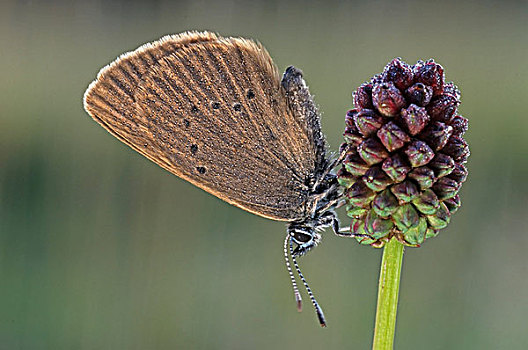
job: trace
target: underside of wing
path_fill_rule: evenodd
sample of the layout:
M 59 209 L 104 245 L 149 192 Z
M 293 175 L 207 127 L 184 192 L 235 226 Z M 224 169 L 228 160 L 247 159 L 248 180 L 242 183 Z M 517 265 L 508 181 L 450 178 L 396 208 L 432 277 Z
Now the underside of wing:
M 294 116 L 290 108 L 276 68 L 265 49 L 253 41 L 237 38 L 223 38 L 211 33 L 188 32 L 178 35 L 165 37 L 122 56 L 102 70 L 86 92 L 84 102 L 85 108 L 94 119 L 118 139 L 172 173 L 232 204 L 258 215 L 277 220 L 291 221 L 304 217 L 307 198 L 306 182 L 316 167 L 316 148 L 302 122 Z

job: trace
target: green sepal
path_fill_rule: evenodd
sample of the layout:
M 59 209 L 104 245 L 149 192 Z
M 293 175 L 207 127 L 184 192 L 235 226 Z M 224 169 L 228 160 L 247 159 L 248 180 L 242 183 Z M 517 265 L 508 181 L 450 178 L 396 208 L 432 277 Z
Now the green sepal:
M 423 167 L 416 168 L 408 174 L 409 177 L 417 182 L 422 190 L 425 189 L 430 188 L 433 184 L 435 180 L 435 175 L 433 170 L 425 166 Z
M 357 181 L 357 177 L 352 174 L 348 173 L 344 168 L 345 167 L 341 167 L 338 171 L 336 175 L 337 175 L 337 180 L 340 186 L 344 187 L 345 188 L 349 188 Z
M 405 241 L 412 245 L 419 245 L 423 243 L 425 241 L 427 229 L 428 229 L 427 221 L 425 218 L 421 217 L 417 226 L 413 227 L 412 227 L 404 233 Z
M 350 133 L 345 133 L 343 134 L 345 142 L 349 144 L 356 145 L 356 146 L 360 144 L 362 141 L 363 140 L 361 136 L 356 134 Z
M 375 192 L 379 192 L 383 190 L 392 183 L 391 179 L 378 167 L 371 167 L 365 174 L 362 178 L 366 186 Z
M 439 230 L 435 230 L 429 227 L 428 228 L 426 234 L 426 239 L 432 238 L 437 236 L 439 232 Z
M 374 199 L 372 205 L 373 210 L 381 217 L 387 217 L 394 213 L 398 207 L 398 201 L 396 197 L 392 193 L 388 188 L 377 195 Z
M 446 177 L 439 179 L 432 187 L 435 192 L 440 200 L 444 200 L 452 198 L 456 196 L 460 188 L 460 184 L 455 180 Z
M 366 237 L 361 237 L 355 236 L 355 238 L 360 244 L 365 245 L 370 245 L 378 240 L 375 239 Z
M 390 232 L 394 225 L 393 220 L 382 218 L 381 216 L 377 215 L 375 211 L 371 209 L 368 213 L 365 220 L 365 229 L 369 235 L 374 238 L 378 239 L 385 236 Z
M 363 159 L 361 159 L 357 153 L 354 153 L 350 155 L 343 161 L 343 165 L 347 172 L 355 176 L 361 176 L 365 174 L 370 167 L 370 166 L 363 161 Z
M 424 214 L 429 215 L 436 213 L 440 204 L 439 200 L 435 193 L 432 190 L 428 189 L 421 193 L 419 197 L 415 198 L 412 202 L 418 211 Z
M 362 181 L 358 181 L 351 186 L 345 193 L 349 203 L 356 206 L 365 208 L 369 206 L 376 194 L 367 187 Z
M 428 214 L 427 219 L 431 228 L 435 230 L 439 230 L 444 228 L 449 224 L 450 220 L 450 213 L 447 207 L 444 203 L 441 203 L 438 210 L 437 211 L 434 215 L 429 215 Z
M 413 183 L 409 181 L 404 181 L 404 182 L 393 185 L 391 188 L 392 193 L 397 197 L 400 203 L 408 203 L 414 199 L 418 197 L 419 193 L 417 186 Z
M 347 205 L 345 209 L 348 216 L 350 217 L 357 218 L 362 217 L 367 213 L 368 209 L 359 207 L 352 205 Z
M 407 204 L 398 208 L 394 214 L 391 214 L 395 224 L 400 231 L 404 233 L 411 228 L 417 226 L 419 223 L 419 218 L 420 218 L 418 213 L 411 204 Z
M 354 179 L 339 177 L 337 178 L 339 185 L 345 188 L 347 188 L 351 187 L 356 180 Z
M 355 239 L 361 244 L 365 245 L 369 245 L 375 242 L 376 240 L 377 239 L 365 237 L 369 234 L 365 231 L 365 223 L 364 219 L 357 218 L 353 218 L 351 222 L 351 232 L 358 235 L 362 235 L 360 236 L 355 236 Z
M 452 214 L 457 211 L 461 204 L 460 201 L 459 195 L 457 195 L 453 197 L 443 201 L 444 205 L 445 203 L 450 212 Z

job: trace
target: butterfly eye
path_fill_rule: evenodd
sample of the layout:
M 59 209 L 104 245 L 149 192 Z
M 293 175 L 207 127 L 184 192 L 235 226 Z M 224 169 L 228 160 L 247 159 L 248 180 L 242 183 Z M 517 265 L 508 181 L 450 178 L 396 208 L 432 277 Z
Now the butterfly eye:
M 293 233 L 293 238 L 296 243 L 301 244 L 306 243 L 312 240 L 312 236 L 302 232 L 297 231 Z

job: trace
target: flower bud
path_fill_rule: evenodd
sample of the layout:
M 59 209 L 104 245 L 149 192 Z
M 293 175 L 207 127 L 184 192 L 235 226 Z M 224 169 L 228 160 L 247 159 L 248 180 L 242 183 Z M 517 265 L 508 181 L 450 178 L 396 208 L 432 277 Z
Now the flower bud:
M 356 108 L 367 109 L 373 109 L 374 107 L 372 101 L 372 83 L 365 83 L 359 87 L 354 94 L 354 104 Z
M 461 204 L 459 195 L 454 196 L 454 197 L 444 200 L 444 203 L 448 209 L 450 213 L 451 214 L 452 214 L 457 211 Z
M 354 117 L 358 112 L 358 110 L 354 109 L 350 109 L 352 110 L 348 110 L 345 117 L 345 124 L 346 128 L 351 128 L 350 131 L 353 132 L 357 131 L 357 128 L 355 128 L 355 122 Z
M 426 217 L 431 228 L 435 230 L 439 230 L 444 228 L 449 224 L 450 218 L 450 213 L 448 209 L 444 203 L 441 203 L 437 211 L 434 215 L 430 215 L 426 216 Z
M 346 130 L 344 134 L 343 134 L 345 142 L 350 145 L 356 147 L 360 144 L 363 140 L 360 135 L 357 134 L 349 131 L 350 130 Z
M 459 101 L 461 96 L 460 92 L 457 86 L 452 82 L 444 83 L 443 93 L 442 91 L 442 93 L 451 95 L 453 96 Z
M 351 186 L 345 193 L 346 197 L 350 203 L 356 206 L 364 208 L 368 206 L 371 203 L 375 196 L 375 193 L 368 188 L 363 182 L 359 181 Z
M 375 210 L 370 210 L 367 214 L 365 222 L 365 231 L 373 238 L 378 239 L 388 234 L 394 225 L 393 221 L 391 219 L 387 219 L 383 218 L 376 214 Z
M 420 217 L 417 225 L 409 228 L 404 234 L 404 238 L 407 244 L 414 246 L 419 246 L 425 241 L 428 228 L 427 221 L 424 217 Z
M 454 197 L 458 192 L 460 188 L 460 184 L 454 180 L 447 177 L 439 178 L 438 181 L 434 184 L 432 188 L 437 195 L 440 200 L 445 200 Z
M 346 143 L 350 146 L 350 148 L 358 146 L 362 141 L 362 137 L 358 132 L 358 130 L 355 124 L 354 117 L 358 112 L 357 110 L 353 109 L 347 112 L 345 118 L 345 131 L 343 135 Z
M 431 102 L 427 107 L 427 111 L 431 118 L 448 124 L 456 111 L 459 102 L 454 96 L 447 94 L 443 94 L 434 97 Z
M 399 206 L 398 200 L 392 193 L 388 188 L 377 195 L 374 199 L 372 205 L 373 210 L 381 217 L 387 217 L 394 213 Z
M 432 215 L 438 210 L 440 203 L 439 199 L 433 191 L 428 189 L 423 191 L 420 195 L 412 201 L 413 205 L 422 213 L 428 215 Z
M 426 239 L 432 238 L 437 236 L 439 232 L 439 230 L 432 229 L 431 227 L 428 227 L 426 234 Z
M 368 109 L 362 109 L 359 113 L 355 114 L 354 119 L 355 125 L 358 130 L 363 136 L 367 137 L 371 135 L 376 133 L 383 125 L 384 121 L 381 116 L 377 115 L 375 111 Z
M 351 222 L 350 229 L 351 227 L 351 234 L 353 233 L 357 235 L 356 237 L 355 235 L 356 240 L 361 244 L 369 245 L 374 244 L 376 243 L 377 239 L 365 237 L 367 233 L 365 230 L 365 223 L 364 219 L 354 218 L 353 218 Z
M 451 157 L 446 155 L 442 153 L 437 153 L 435 157 L 428 165 L 435 171 L 435 176 L 438 178 L 448 175 L 452 172 L 455 166 L 455 162 Z
M 467 176 L 468 172 L 466 167 L 462 164 L 456 163 L 454 168 L 452 172 L 450 173 L 448 177 L 458 182 L 458 183 L 462 183 L 466 181 Z
M 430 145 L 433 150 L 437 151 L 442 149 L 446 145 L 449 140 L 451 136 L 453 131 L 452 127 L 441 122 L 436 121 L 430 124 L 426 129 L 421 136 L 423 140 L 427 140 L 428 145 Z
M 345 168 L 340 168 L 337 173 L 337 177 L 339 184 L 343 187 L 348 188 L 352 186 L 352 184 L 356 182 L 357 177 L 347 172 Z
M 413 180 L 417 182 L 422 190 L 424 190 L 430 188 L 436 180 L 435 176 L 434 171 L 429 168 L 424 166 L 425 167 L 419 167 L 414 169 L 409 173 L 408 177 Z
M 364 175 L 369 168 L 369 165 L 364 162 L 362 158 L 355 151 L 354 153 L 348 153 L 343 162 L 344 167 L 347 172 L 354 176 L 360 176 Z
M 391 180 L 379 167 L 371 167 L 365 174 L 363 177 L 363 180 L 366 186 L 372 190 L 377 192 L 381 191 L 393 182 Z
M 411 104 L 407 109 L 402 109 L 401 114 L 401 120 L 404 127 L 406 128 L 410 135 L 414 136 L 420 133 L 426 126 L 430 119 L 429 115 L 427 113 L 425 108 L 419 107 L 415 104 Z
M 384 160 L 382 166 L 382 170 L 395 182 L 399 182 L 403 181 L 406 177 L 411 168 L 401 155 L 395 154 Z
M 423 141 L 416 140 L 410 144 L 404 151 L 412 167 L 419 167 L 425 165 L 431 161 L 434 157 L 434 153 L 432 149 Z
M 405 95 L 410 103 L 417 105 L 422 107 L 426 105 L 430 102 L 433 95 L 433 91 L 432 87 L 425 85 L 422 83 L 416 83 L 410 87 L 405 91 Z
M 435 95 L 442 93 L 443 89 L 444 79 L 443 69 L 440 65 L 435 63 L 434 60 L 430 60 L 426 62 L 418 62 L 415 67 L 414 71 L 415 75 L 415 81 L 422 83 L 427 86 L 431 86 Z
M 357 218 L 361 218 L 365 216 L 369 209 L 365 208 L 358 207 L 351 205 L 347 205 L 346 207 L 347 215 L 350 217 Z
M 400 90 L 404 90 L 409 87 L 412 83 L 414 77 L 412 68 L 407 64 L 399 59 L 400 58 L 395 58 L 386 66 L 383 75 L 383 80 L 394 83 L 395 86 Z
M 405 204 L 407 205 L 400 206 L 395 212 L 392 216 L 394 223 L 400 231 L 405 232 L 411 228 L 418 225 L 420 217 L 415 208 L 410 204 Z
M 408 135 L 393 122 L 390 121 L 384 125 L 377 131 L 377 135 L 381 142 L 389 152 L 391 152 L 400 148 L 410 141 L 410 139 Z
M 372 96 L 373 104 L 381 114 L 385 116 L 390 117 L 394 116 L 400 113 L 401 108 L 405 106 L 405 100 L 402 95 L 400 91 L 395 87 L 393 83 L 389 82 L 387 83 L 380 83 L 373 86 Z
M 451 120 L 450 125 L 453 129 L 453 135 L 458 136 L 462 136 L 467 131 L 468 127 L 468 121 L 467 119 L 457 115 L 458 116 L 454 116 Z
M 377 164 L 383 161 L 388 155 L 387 151 L 381 143 L 373 138 L 369 138 L 361 143 L 358 147 L 358 151 L 361 158 L 369 165 Z
M 391 188 L 392 193 L 396 196 L 400 204 L 409 202 L 418 197 L 419 191 L 417 187 L 413 182 L 409 181 L 405 181 L 394 185 Z
M 463 138 L 456 136 L 451 137 L 446 145 L 443 149 L 443 152 L 451 156 L 456 162 L 464 163 L 469 155 L 469 148 L 466 142 Z

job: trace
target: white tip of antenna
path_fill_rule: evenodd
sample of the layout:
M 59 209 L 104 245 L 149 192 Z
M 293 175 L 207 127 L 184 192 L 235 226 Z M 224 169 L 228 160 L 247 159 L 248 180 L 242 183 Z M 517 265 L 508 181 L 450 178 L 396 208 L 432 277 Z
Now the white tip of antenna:
M 327 326 L 326 322 L 325 317 L 321 308 L 320 308 L 318 304 L 316 307 L 317 318 L 318 317 L 321 327 L 325 328 Z
M 298 312 L 302 312 L 302 299 L 300 293 L 296 293 L 295 296 L 296 301 L 297 305 L 297 308 Z

